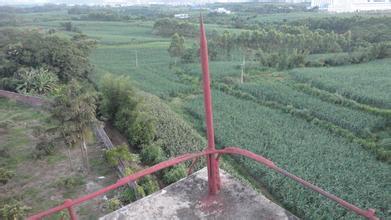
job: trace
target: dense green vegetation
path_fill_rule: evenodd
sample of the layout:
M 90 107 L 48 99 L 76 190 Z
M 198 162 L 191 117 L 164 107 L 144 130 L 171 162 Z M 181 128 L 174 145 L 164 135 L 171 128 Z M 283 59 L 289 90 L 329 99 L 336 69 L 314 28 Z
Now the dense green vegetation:
M 151 166 L 163 161 L 168 158 L 188 152 L 190 148 L 193 151 L 201 150 L 205 144 L 204 139 L 179 116 L 173 111 L 157 97 L 147 93 L 135 91 L 128 78 L 121 77 L 115 78 L 111 75 L 106 75 L 102 80 L 100 91 L 102 91 L 101 113 L 103 118 L 105 118 L 121 131 L 127 138 L 129 143 L 135 148 L 140 150 L 140 156 L 141 162 L 145 165 Z M 126 150 L 126 146 L 122 146 L 106 152 L 106 159 L 113 165 L 118 165 L 118 161 L 121 160 L 126 163 L 125 169 L 132 171 L 139 169 L 130 163 L 135 161 L 134 157 Z M 167 185 L 177 181 L 186 176 L 186 169 L 181 165 L 163 170 L 156 175 Z M 141 197 L 142 193 L 137 197 L 137 190 L 141 190 L 148 195 L 159 189 L 155 179 L 148 178 L 148 181 L 144 178 L 138 182 L 138 186 L 131 193 L 131 198 L 121 199 L 125 204 L 128 200 L 133 201 Z
M 87 79 L 92 70 L 87 57 L 94 44 L 94 42 L 87 39 L 85 35 L 75 35 L 71 40 L 54 35 L 50 35 L 37 31 L 10 29 L 2 29 L 0 50 L 1 50 L 0 70 L 1 83 L 0 88 L 34 94 L 43 94 L 53 91 L 56 84 L 61 83 L 66 83 L 73 79 Z
M 353 143 L 313 124 L 266 107 L 262 107 L 250 101 L 244 101 L 214 90 L 213 94 L 216 129 L 216 140 L 220 146 L 239 146 L 270 158 L 280 166 L 295 174 L 304 178 L 349 201 L 353 201 L 362 207 L 374 206 L 378 210 L 389 210 L 389 203 L 390 191 L 386 184 L 390 166 L 379 161 L 365 150 Z M 287 207 L 305 218 L 313 219 L 324 218 L 328 216 L 345 216 L 345 218 L 353 218 L 353 214 L 348 214 L 342 209 L 318 195 L 307 190 L 280 175 L 273 172 L 249 160 L 241 158 L 236 158 L 253 175 L 260 181 L 268 186 L 272 193 Z M 198 97 L 187 104 L 187 109 L 198 117 L 202 117 L 203 113 L 202 97 Z
M 248 3 L 244 4 L 211 4 L 208 8 L 224 7 L 235 12 L 230 14 L 203 11 L 208 37 L 215 117 L 216 140 L 219 147 L 230 145 L 238 146 L 266 156 L 283 168 L 363 208 L 375 208 L 378 215 L 386 219 L 390 217 L 390 202 L 391 116 L 390 33 L 391 15 L 383 13 L 328 14 L 306 9 L 306 5 Z M 1 71 L 2 88 L 23 92 L 58 96 L 56 91 L 75 79 L 91 93 L 99 92 L 96 101 L 98 118 L 114 125 L 127 139 L 132 148 L 120 147 L 106 153 L 107 159 L 115 166 L 120 158 L 125 161 L 127 174 L 183 153 L 205 148 L 203 114 L 198 55 L 197 26 L 199 11 L 189 7 L 144 6 L 115 8 L 79 6 L 64 8 L 51 6 L 23 9 L 0 8 L 5 13 L 0 16 Z M 303 219 L 356 219 L 357 217 L 317 194 L 313 193 L 249 160 L 234 156 L 226 161 L 234 163 L 223 167 L 229 169 L 240 166 L 241 174 L 264 186 L 283 206 Z M 141 180 L 132 188 L 121 189 L 109 202 L 109 209 L 113 209 L 151 193 L 160 186 L 172 183 L 185 175 L 185 166 L 177 166 Z M 37 149 L 43 158 L 51 157 L 50 143 L 42 142 Z M 1 171 L 2 182 L 12 178 L 12 170 Z M 189 13 L 190 19 L 176 19 L 173 15 L 179 13 Z M 9 54 L 10 49 L 15 48 L 23 53 Z M 69 53 L 75 53 L 80 59 L 69 59 Z M 38 26 L 41 31 L 24 31 Z M 37 42 L 37 47 L 28 46 L 30 41 Z M 19 30 L 10 30 L 11 26 L 17 26 Z M 72 178 L 66 183 L 78 183 Z M 50 57 L 59 57 L 54 63 Z M 57 50 L 68 52 L 57 54 Z M 46 55 L 45 50 L 53 52 Z

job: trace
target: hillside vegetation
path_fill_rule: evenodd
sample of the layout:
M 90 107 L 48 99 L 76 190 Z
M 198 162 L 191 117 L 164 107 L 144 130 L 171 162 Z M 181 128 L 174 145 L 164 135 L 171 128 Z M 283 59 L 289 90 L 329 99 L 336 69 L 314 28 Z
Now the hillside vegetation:
M 75 170 L 70 170 L 67 154 L 61 138 L 56 139 L 51 148 L 42 148 L 42 141 L 48 138 L 49 134 L 45 132 L 48 128 L 55 126 L 46 111 L 34 108 L 0 98 L 0 175 L 1 179 L 0 186 L 0 213 L 3 219 L 14 217 L 21 220 L 27 213 L 31 214 L 62 203 L 65 199 L 88 193 L 115 182 L 116 178 L 115 173 L 102 158 L 102 147 L 92 139 L 89 144 L 90 148 L 89 155 L 92 166 L 90 173 L 86 175 L 81 172 L 82 162 L 78 156 L 79 149 L 72 149 L 71 153 Z M 76 208 L 79 215 L 84 218 L 95 218 L 109 212 L 108 208 L 96 206 L 95 203 L 105 204 L 103 198 L 99 198 Z M 52 219 L 60 218 L 65 213 L 60 213 Z M 104 175 L 104 179 L 97 178 Z

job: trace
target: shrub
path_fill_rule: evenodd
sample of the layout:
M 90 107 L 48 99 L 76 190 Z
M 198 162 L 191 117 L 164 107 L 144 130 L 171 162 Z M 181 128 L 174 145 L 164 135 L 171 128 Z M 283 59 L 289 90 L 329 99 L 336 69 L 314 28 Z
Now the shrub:
M 131 126 L 130 131 L 128 135 L 129 141 L 133 146 L 140 147 L 143 145 L 147 145 L 151 143 L 154 140 L 156 131 L 155 130 L 155 126 L 151 117 L 147 114 L 143 112 L 141 112 L 137 114 L 137 116 Z
M 174 167 L 173 167 L 168 170 L 168 171 L 164 173 L 163 178 L 163 182 L 166 184 L 170 184 L 175 182 L 185 177 L 186 175 L 186 170 L 184 166 L 185 165 L 179 165 Z
M 73 175 L 75 176 L 64 177 L 60 179 L 57 183 L 58 186 L 64 188 L 68 190 L 70 190 L 77 186 L 79 186 L 85 184 L 85 181 L 83 176 L 79 175 Z
M 115 77 L 109 74 L 103 77 L 102 83 L 100 90 L 102 93 L 102 100 L 99 107 L 100 113 L 110 120 L 114 120 L 117 124 L 116 125 L 119 129 L 124 130 L 131 122 L 133 117 L 132 113 L 135 108 L 137 104 L 135 97 L 133 86 L 130 79 L 125 77 Z
M 0 208 L 1 216 L 2 214 L 2 219 L 6 220 L 10 220 L 23 219 L 31 208 L 27 206 L 25 206 L 19 202 L 17 201 L 13 201 L 9 203 L 4 205 Z
M 159 190 L 159 185 L 157 181 L 150 175 L 143 177 L 138 183 L 143 189 L 146 195 L 149 195 Z
M 13 78 L 7 77 L 5 77 L 0 79 L 0 89 L 11 91 L 16 91 L 17 85 L 18 87 L 19 80 Z
M 50 141 L 44 140 L 36 144 L 34 154 L 33 152 L 33 157 L 37 159 L 40 159 L 45 156 L 51 155 L 53 154 L 55 150 L 55 146 L 53 142 L 54 141 Z
M 143 92 L 139 92 L 142 101 L 140 104 L 139 108 L 142 108 L 145 113 L 152 117 L 154 123 L 156 134 L 155 139 L 161 141 L 161 146 L 167 157 L 175 156 L 192 151 L 202 150 L 205 145 L 205 140 L 185 121 L 176 113 L 171 110 L 171 108 L 157 97 Z
M 141 186 L 136 186 L 134 189 L 127 187 L 126 188 L 121 194 L 120 201 L 121 199 L 122 204 L 127 204 L 135 201 L 144 197 L 145 195 L 144 188 Z
M 142 149 L 140 156 L 142 162 L 148 165 L 153 165 L 158 163 L 164 160 L 164 156 L 162 148 L 158 145 L 156 144 L 152 144 Z
M 192 48 L 188 48 L 186 49 L 181 57 L 181 62 L 184 63 L 196 63 L 194 62 L 198 61 L 198 50 L 197 48 L 193 46 Z
M 68 220 L 69 219 L 69 215 L 68 211 L 63 210 L 61 211 L 56 213 L 52 215 L 52 219 L 57 219 L 66 220 L 64 219 Z
M 136 147 L 140 147 L 143 145 L 147 145 L 153 141 L 155 137 L 155 127 L 152 119 L 139 108 L 139 100 L 136 98 L 133 87 L 128 78 L 119 77 L 118 79 L 110 75 L 106 75 L 103 80 L 101 89 L 102 93 L 102 100 L 100 108 L 102 115 L 113 121 L 115 126 L 126 136 L 130 144 Z
M 135 193 L 136 197 L 137 198 L 141 198 L 146 196 L 145 192 L 143 187 L 139 186 L 137 186 L 136 189 Z
M 290 69 L 296 67 L 301 67 L 305 65 L 305 58 L 308 54 L 308 52 L 304 51 L 299 51 L 296 49 L 292 49 L 294 50 L 288 51 L 289 50 L 274 52 L 269 53 L 265 53 L 262 51 L 258 51 L 256 54 L 256 58 L 261 62 L 259 63 L 263 66 L 272 67 L 276 68 L 280 70 L 286 69 Z
M 106 202 L 107 206 L 110 211 L 114 211 L 120 208 L 121 206 L 121 202 L 120 200 L 116 198 L 113 198 L 111 199 Z
M 131 174 L 135 173 L 135 170 L 134 169 L 130 167 L 126 167 L 124 171 L 124 175 L 127 176 L 131 175 Z
M 120 201 L 124 204 L 128 204 L 128 203 L 136 201 L 136 200 L 146 196 L 144 189 L 142 186 L 136 186 L 135 189 L 134 189 L 127 187 L 121 194 Z
M 348 54 L 337 54 L 337 55 L 332 57 L 328 57 L 324 60 L 324 64 L 330 66 L 337 66 L 350 64 L 350 58 Z
M 80 28 L 75 26 L 72 22 L 64 22 L 60 23 L 60 25 L 65 31 L 74 32 L 80 33 L 82 32 Z
M 0 168 L 0 183 L 2 184 L 6 184 L 15 174 L 11 171 L 8 170 L 4 168 Z
M 124 103 L 119 107 L 117 112 L 115 112 L 115 117 L 113 118 L 115 127 L 117 128 L 129 138 L 133 134 L 130 132 L 132 132 L 131 128 L 134 121 L 137 116 L 137 112 L 134 111 L 134 107 L 132 103 Z M 126 102 L 130 102 L 129 100 Z
M 56 74 L 52 72 L 45 68 L 41 68 L 37 69 L 31 68 L 22 68 L 18 70 L 16 76 L 19 81 L 16 89 L 19 93 L 28 94 L 47 94 L 54 91 L 57 86 L 58 78 Z
M 118 166 L 120 160 L 127 161 L 129 161 L 130 162 L 135 160 L 135 156 L 129 152 L 129 150 L 127 146 L 125 145 L 121 145 L 109 150 L 106 150 L 105 155 L 106 159 L 111 166 Z
M 121 195 L 120 199 L 123 204 L 127 204 L 131 202 L 136 201 L 136 195 L 134 190 L 128 187 L 121 193 Z

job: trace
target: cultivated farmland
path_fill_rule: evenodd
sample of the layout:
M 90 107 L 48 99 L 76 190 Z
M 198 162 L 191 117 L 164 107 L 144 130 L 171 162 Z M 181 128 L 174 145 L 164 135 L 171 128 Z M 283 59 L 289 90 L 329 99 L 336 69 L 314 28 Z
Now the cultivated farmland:
M 219 146 L 239 146 L 265 156 L 269 158 L 285 169 L 304 178 L 349 201 L 353 201 L 363 207 L 375 206 L 380 210 L 390 210 L 390 186 L 386 183 L 391 181 L 389 173 L 389 165 L 377 160 L 374 156 L 357 144 L 350 143 L 344 138 L 339 137 L 304 120 L 296 118 L 284 113 L 260 106 L 252 102 L 238 99 L 215 90 L 213 94 L 215 117 L 216 135 Z M 255 175 L 257 180 L 266 184 L 283 204 L 306 218 L 316 219 L 327 218 L 331 212 L 333 216 L 344 216 L 352 219 L 355 215 L 347 214 L 346 210 L 339 208 L 333 203 L 328 201 L 317 194 L 310 192 L 299 185 L 249 160 L 241 158 L 234 158 L 242 163 L 251 174 Z M 203 117 L 202 97 L 197 97 L 189 102 L 186 106 L 191 113 L 199 117 Z
M 319 68 L 311 68 L 299 69 L 291 72 L 293 79 L 300 82 L 306 82 L 318 88 L 326 90 L 333 93 L 337 93 L 341 95 L 355 100 L 362 103 L 377 106 L 377 107 L 391 109 L 391 83 L 390 78 L 391 76 L 390 72 L 391 66 L 389 58 L 365 64 L 352 65 L 341 67 Z
M 204 12 L 210 49 L 210 70 L 212 79 L 215 134 L 218 147 L 238 146 L 265 156 L 281 167 L 364 209 L 374 208 L 379 217 L 386 219 L 391 218 L 391 69 L 390 36 L 388 26 L 391 22 L 389 14 L 360 13 L 332 15 L 315 11 L 299 11 L 258 14 L 257 10 L 264 10 L 264 4 L 253 8 L 244 3 L 233 15 L 219 15 Z M 200 67 L 198 56 L 198 16 L 198 12 L 189 7 L 144 9 L 135 13 L 113 8 L 90 8 L 95 12 L 108 11 L 125 17 L 112 20 L 86 19 L 88 12 L 74 15 L 62 10 L 57 13 L 49 12 L 17 13 L 22 20 L 17 24 L 18 28 L 37 28 L 43 32 L 55 30 L 52 36 L 63 36 L 71 38 L 79 34 L 74 31 L 67 31 L 60 25 L 64 22 L 71 22 L 74 27 L 97 43 L 89 58 L 94 67 L 94 73 L 88 77 L 98 88 L 106 74 L 117 76 L 128 76 L 137 91 L 135 98 L 143 101 L 137 108 L 152 119 L 156 137 L 167 157 L 201 149 L 206 146 Z M 269 192 L 275 200 L 296 215 L 304 219 L 358 219 L 355 215 L 322 197 L 281 176 L 249 160 L 237 157 L 226 160 L 233 162 L 229 169 L 241 166 L 237 170 L 243 177 L 257 182 Z M 190 29 L 183 30 L 168 26 L 174 30 L 188 34 L 195 28 L 194 34 L 184 37 L 182 57 L 174 57 L 168 50 L 173 40 L 168 36 L 159 35 L 154 28 L 155 24 L 162 20 L 164 24 L 175 21 Z M 387 28 L 380 29 L 380 34 L 366 31 L 375 21 Z M 187 20 L 173 19 L 173 13 L 186 11 L 192 16 Z M 307 42 L 312 42 L 315 48 L 305 48 Z M 279 48 L 278 45 L 297 46 L 293 48 Z M 368 25 L 360 29 L 356 27 L 367 21 Z M 237 4 L 223 6 L 235 10 Z M 346 58 L 346 63 L 339 61 L 340 56 Z M 293 45 L 294 39 L 302 45 Z M 3 31 L 10 27 L 4 24 Z M 209 7 L 221 7 L 217 4 Z

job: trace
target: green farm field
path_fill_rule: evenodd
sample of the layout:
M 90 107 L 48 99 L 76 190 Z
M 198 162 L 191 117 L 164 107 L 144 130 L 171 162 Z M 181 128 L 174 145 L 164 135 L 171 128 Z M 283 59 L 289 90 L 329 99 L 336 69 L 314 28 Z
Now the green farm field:
M 362 147 L 302 119 L 293 117 L 288 114 L 258 105 L 253 102 L 239 99 L 215 90 L 213 94 L 216 132 L 216 140 L 219 146 L 238 146 L 266 156 L 288 171 L 298 175 L 349 201 L 353 201 L 361 206 L 372 206 L 379 210 L 389 210 L 390 194 L 389 187 L 386 183 L 390 181 L 389 171 L 390 165 L 379 161 L 375 157 Z M 235 158 L 259 181 L 265 184 L 271 191 L 285 206 L 304 217 L 309 218 L 327 218 L 331 212 L 333 216 L 342 216 L 354 219 L 354 215 L 350 214 L 315 193 L 311 192 L 297 184 L 249 160 L 241 158 Z M 203 117 L 202 97 L 200 96 L 187 103 L 186 107 L 193 114 L 199 117 Z
M 376 106 L 380 108 L 384 108 L 391 109 L 391 83 L 390 79 L 391 59 L 384 59 L 365 64 L 351 65 L 342 67 L 318 68 L 310 68 L 300 69 L 290 72 L 294 80 L 308 83 L 317 88 L 326 90 L 333 93 L 337 93 L 348 98 L 367 104 Z
M 209 63 L 214 85 L 222 84 L 226 85 L 227 81 L 235 81 L 233 88 L 234 93 L 241 92 L 253 96 L 255 100 L 245 100 L 214 89 L 216 137 L 219 147 L 231 145 L 239 146 L 266 156 L 290 171 L 361 207 L 372 207 L 379 211 L 379 215 L 388 217 L 390 208 L 390 186 L 384 183 L 391 181 L 383 178 L 390 175 L 390 164 L 377 158 L 377 150 L 381 149 L 389 160 L 390 150 L 378 146 L 382 139 L 389 136 L 387 132 L 377 132 L 389 126 L 389 119 L 383 116 L 336 104 L 299 90 L 293 85 L 304 82 L 298 80 L 289 72 L 276 73 L 259 71 L 247 75 L 249 83 L 235 84 L 239 81 L 241 60 L 235 59 L 237 61 L 217 61 Z M 172 104 L 175 111 L 182 112 L 187 120 L 204 136 L 202 97 L 196 95 L 200 93 L 200 87 L 179 77 L 175 68 L 168 68 L 172 62 L 167 51 L 169 39 L 161 38 L 153 42 L 143 43 L 130 43 L 123 45 L 99 45 L 90 59 L 100 71 L 129 76 L 142 90 L 155 94 Z M 328 218 L 329 216 L 340 217 L 344 219 L 354 219 L 355 216 L 324 198 L 303 188 L 295 183 L 265 169 L 251 161 L 235 158 L 238 163 L 243 165 L 256 180 L 265 185 L 275 198 L 292 212 L 306 219 Z M 386 67 L 378 68 L 379 71 L 365 72 L 365 68 L 370 68 L 379 64 L 390 65 L 390 60 L 382 60 L 360 65 L 364 67 L 346 66 L 334 68 L 344 80 L 337 84 L 342 89 L 353 93 L 361 90 L 351 85 L 364 82 L 360 78 L 350 77 L 346 69 L 361 70 L 360 75 L 370 80 L 377 81 L 376 76 L 382 76 L 380 87 L 363 86 L 371 90 L 373 95 L 381 94 L 384 101 L 390 100 L 382 86 L 391 83 L 391 77 Z M 199 63 L 181 65 L 187 76 L 200 83 L 200 72 Z M 309 69 L 305 68 L 291 71 L 310 78 L 312 73 L 316 74 L 323 71 L 325 80 L 320 82 L 329 83 L 326 76 L 330 68 Z M 269 107 L 268 102 L 275 102 L 284 108 Z M 301 114 L 291 113 L 295 110 L 303 112 L 310 118 L 303 118 Z M 138 55 L 138 68 L 135 65 L 136 50 Z M 320 126 L 317 120 L 325 122 L 328 126 Z M 149 32 L 144 38 L 152 39 L 153 35 Z M 341 135 L 338 129 L 342 129 L 342 133 L 348 135 Z M 113 42 L 118 36 L 112 36 Z M 312 82 L 307 84 L 314 86 Z M 285 108 L 291 108 L 291 112 Z
M 364 63 L 329 67 L 304 67 L 288 69 L 281 69 L 259 65 L 257 61 L 248 60 L 242 82 L 240 82 L 242 58 L 241 52 L 236 52 L 229 58 L 210 61 L 210 68 L 212 80 L 215 133 L 218 147 L 231 146 L 238 146 L 269 158 L 281 167 L 364 209 L 374 208 L 379 217 L 386 219 L 391 218 L 391 58 L 372 60 Z M 53 28 L 57 29 L 56 34 L 69 37 L 75 34 L 61 29 L 59 23 L 69 21 L 98 43 L 90 56 L 90 62 L 94 65 L 95 73 L 91 78 L 97 84 L 108 73 L 119 76 L 127 76 L 138 89 L 157 96 L 192 127 L 196 129 L 201 136 L 205 137 L 205 129 L 202 97 L 200 65 L 197 58 L 193 63 L 178 62 L 176 65 L 168 50 L 172 38 L 158 35 L 153 32 L 154 20 L 104 21 L 93 21 L 73 20 L 65 11 L 56 16 L 52 13 L 31 13 L 19 15 L 24 19 L 19 27 L 38 27 L 47 30 Z M 248 171 L 242 177 L 254 180 L 266 188 L 277 202 L 302 219 L 358 219 L 358 217 L 323 197 L 304 188 L 300 185 L 249 160 L 239 157 L 234 157 L 227 160 Z M 296 12 L 282 15 L 277 13 L 253 17 L 255 21 L 270 23 L 283 22 L 288 19 L 297 20 L 309 18 L 329 18 L 328 14 Z M 243 29 L 208 23 L 206 31 L 240 33 Z M 310 54 L 306 59 L 315 60 L 347 52 L 330 53 Z M 198 42 L 197 36 L 184 38 L 187 49 Z M 352 17 L 352 14 L 341 14 L 340 17 Z M 194 150 L 189 146 L 189 151 Z

